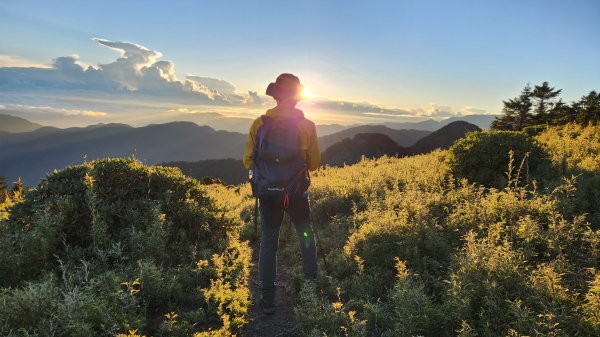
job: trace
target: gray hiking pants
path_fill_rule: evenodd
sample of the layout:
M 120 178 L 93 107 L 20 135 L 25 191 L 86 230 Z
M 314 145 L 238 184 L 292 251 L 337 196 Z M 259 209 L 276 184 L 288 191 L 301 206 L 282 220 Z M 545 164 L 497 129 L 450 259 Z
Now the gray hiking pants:
M 312 279 L 316 278 L 317 266 L 317 256 L 314 233 L 311 225 L 308 193 L 304 193 L 304 195 L 299 197 L 290 198 L 288 208 L 284 209 L 282 197 L 274 198 L 266 197 L 260 198 L 260 212 L 262 220 L 262 233 L 260 245 L 259 262 L 259 269 L 263 299 L 265 302 L 274 303 L 275 293 L 275 281 L 277 266 L 277 257 L 276 256 L 279 242 L 279 234 L 284 212 L 288 213 L 290 218 L 294 224 L 299 242 L 303 265 L 304 274 L 306 279 Z

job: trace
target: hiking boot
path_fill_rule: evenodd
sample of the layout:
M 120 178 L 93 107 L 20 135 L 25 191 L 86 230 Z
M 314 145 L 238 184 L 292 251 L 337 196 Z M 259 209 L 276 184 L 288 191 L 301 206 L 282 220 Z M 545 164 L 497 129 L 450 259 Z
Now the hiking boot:
M 261 299 L 260 305 L 263 313 L 267 315 L 271 315 L 275 313 L 276 312 L 276 308 L 274 304 L 273 306 L 273 303 L 266 303 L 266 301 L 262 300 Z
M 262 297 L 260 302 L 260 306 L 264 314 L 274 314 L 276 310 L 275 301 L 275 290 L 273 289 L 271 290 L 263 291 Z

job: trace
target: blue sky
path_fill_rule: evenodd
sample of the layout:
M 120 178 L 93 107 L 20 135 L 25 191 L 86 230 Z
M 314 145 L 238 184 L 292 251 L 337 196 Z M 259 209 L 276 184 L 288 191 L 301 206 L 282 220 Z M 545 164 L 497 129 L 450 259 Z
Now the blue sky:
M 86 1 L 45 1 L 3 0 L 0 4 L 0 67 L 51 65 L 56 57 L 78 54 L 78 64 L 95 66 L 114 62 L 119 54 L 93 40 L 97 38 L 113 42 L 130 42 L 163 54 L 158 60 L 171 61 L 176 79 L 184 81 L 186 74 L 224 80 L 234 85 L 236 92 L 245 95 L 249 90 L 263 94 L 265 86 L 281 72 L 294 72 L 319 100 L 361 103 L 347 115 L 353 122 L 362 105 L 381 107 L 401 116 L 436 117 L 434 111 L 442 111 L 437 118 L 458 113 L 500 113 L 503 99 L 516 96 L 527 81 L 536 84 L 546 80 L 563 91 L 563 100 L 572 101 L 592 90 L 600 89 L 600 69 L 597 65 L 600 55 L 600 1 L 302 1 Z M 0 105 L 11 107 L 43 105 L 58 109 L 82 110 L 83 104 L 54 99 L 28 101 L 34 92 L 25 87 L 9 88 L 12 93 L 0 95 Z M 230 111 L 259 111 L 263 105 L 244 106 L 240 103 L 223 109 Z M 110 118 L 119 106 L 90 106 L 89 110 L 104 109 Z M 205 101 L 204 110 L 220 111 Z M 345 119 L 344 115 L 335 114 L 326 120 Z M 52 97 L 51 87 L 39 96 Z M 93 92 L 84 95 L 88 105 Z M 190 109 L 193 104 L 186 102 L 180 106 Z M 168 103 L 178 104 L 176 99 L 167 99 Z M 99 98 L 112 95 L 102 91 Z M 313 107 L 308 101 L 305 110 Z

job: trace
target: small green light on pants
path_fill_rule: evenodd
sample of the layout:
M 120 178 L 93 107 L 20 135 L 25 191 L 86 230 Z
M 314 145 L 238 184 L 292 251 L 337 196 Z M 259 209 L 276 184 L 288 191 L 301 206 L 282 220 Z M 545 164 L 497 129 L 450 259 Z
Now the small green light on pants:
M 303 233 L 304 237 L 308 237 L 308 233 L 306 231 Z

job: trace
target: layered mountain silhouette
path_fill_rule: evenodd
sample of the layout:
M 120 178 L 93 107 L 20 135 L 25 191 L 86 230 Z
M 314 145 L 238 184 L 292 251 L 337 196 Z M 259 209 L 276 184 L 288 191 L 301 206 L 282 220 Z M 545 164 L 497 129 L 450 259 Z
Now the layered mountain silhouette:
M 241 160 L 247 135 L 238 132 L 218 131 L 208 126 L 199 126 L 192 122 L 172 122 L 135 128 L 125 124 L 101 124 L 63 129 L 39 125 L 22 118 L 0 114 L 0 176 L 4 176 L 8 182 L 14 182 L 20 177 L 26 185 L 34 185 L 47 173 L 57 168 L 105 157 L 123 157 L 134 156 L 149 165 L 162 163 L 179 167 L 186 173 L 198 178 L 212 176 L 219 178 L 231 185 L 247 180 Z M 445 148 L 469 131 L 478 130 L 477 126 L 464 122 L 453 122 L 433 133 L 425 130 L 397 130 L 381 125 L 344 126 L 335 124 L 321 126 L 323 131 L 343 130 L 319 138 L 320 147 L 323 152 L 323 163 L 331 165 L 355 164 L 362 156 L 375 157 L 386 155 L 408 155 L 428 152 L 435 148 Z
M 400 140 L 399 145 L 404 146 L 409 146 L 413 143 L 403 144 L 404 140 L 400 138 L 395 138 L 393 133 L 389 130 L 384 129 L 382 126 L 395 130 L 416 130 L 433 132 L 448 124 L 457 121 L 464 121 L 476 125 L 482 129 L 489 129 L 491 122 L 495 120 L 496 115 L 467 115 L 463 116 L 452 117 L 439 121 L 432 119 L 417 122 L 389 122 L 376 124 L 356 125 L 345 125 L 335 124 L 317 125 L 317 132 L 320 137 L 331 135 L 346 130 L 357 128 L 359 129 L 351 132 L 351 134 L 345 134 L 339 138 L 332 138 L 332 140 L 328 140 L 323 144 L 326 148 L 334 143 L 353 136 L 358 133 L 379 133 L 386 134 L 398 142 Z M 191 121 L 199 125 L 205 125 L 217 130 L 223 130 L 243 133 L 247 133 L 254 119 L 245 117 L 232 117 L 216 112 L 188 113 L 181 113 L 169 116 L 169 121 L 175 119 L 183 121 Z M 364 128 L 370 127 L 374 129 Z
M 150 125 L 137 128 L 122 124 L 103 124 L 80 128 L 59 129 L 50 127 L 44 127 L 31 132 L 12 134 L 0 132 L 0 175 L 5 176 L 10 183 L 20 177 L 26 185 L 34 185 L 49 171 L 93 159 L 107 157 L 128 157 L 133 155 L 140 160 L 148 164 L 155 164 L 168 161 L 187 160 L 194 161 L 203 159 L 242 158 L 246 135 L 234 132 L 218 131 L 206 126 L 199 126 L 191 122 L 173 122 L 171 123 Z
M 27 132 L 33 131 L 42 127 L 42 125 L 35 123 L 29 121 L 23 118 L 5 114 L 0 114 L 0 132 L 16 133 Z
M 495 119 L 497 115 L 468 115 L 453 117 L 438 121 L 431 119 L 419 122 L 397 123 L 393 122 L 383 123 L 383 125 L 393 129 L 407 129 L 424 130 L 433 131 L 438 130 L 444 126 L 457 121 L 463 121 L 477 126 L 481 129 L 489 129 L 491 124 Z
M 387 135 L 375 133 L 358 133 L 352 138 L 347 138 L 328 147 L 322 154 L 322 165 L 339 166 L 346 164 L 352 164 L 360 161 L 361 157 L 372 158 L 377 158 L 385 155 L 392 156 L 399 156 L 406 155 L 405 148 L 400 146 Z
M 401 146 L 387 135 L 375 133 L 362 133 L 352 134 L 352 138 L 348 137 L 328 147 L 322 154 L 322 165 L 341 166 L 358 162 L 363 156 L 369 158 L 377 158 L 385 155 L 392 156 L 405 156 L 426 153 L 438 148 L 446 149 L 456 140 L 463 137 L 468 132 L 481 130 L 475 125 L 459 121 L 447 125 L 433 133 L 429 133 L 410 147 Z M 214 177 L 220 179 L 227 184 L 237 184 L 247 181 L 247 171 L 240 160 L 234 159 L 220 159 L 216 160 L 203 160 L 195 162 L 188 162 L 184 161 L 164 163 L 160 165 L 179 167 L 184 173 L 195 178 L 200 179 L 207 177 Z M 404 131 L 415 131 L 413 130 L 400 130 Z
M 361 160 L 363 156 L 367 158 L 376 158 L 384 155 L 393 156 L 403 156 L 421 154 L 429 152 L 435 149 L 447 149 L 458 139 L 464 137 L 465 133 L 482 130 L 475 125 L 462 121 L 457 121 L 449 124 L 417 141 L 414 145 L 407 147 L 400 146 L 387 135 L 370 133 L 360 133 L 332 145 L 322 153 L 322 165 L 339 166 L 348 165 L 356 163 Z
M 431 133 L 430 131 L 422 130 L 403 130 L 393 129 L 383 125 L 360 125 L 337 132 L 330 135 L 322 136 L 319 139 L 319 146 L 321 150 L 324 150 L 336 143 L 342 141 L 347 138 L 352 138 L 356 135 L 365 133 L 372 134 L 382 134 L 387 136 L 399 145 L 407 147 L 412 145 L 422 138 Z
M 209 126 L 216 130 L 222 130 L 243 133 L 248 133 L 249 130 L 255 118 L 243 117 L 232 117 L 216 112 L 189 113 L 187 112 L 168 116 L 168 120 L 164 120 L 165 123 L 174 119 L 184 121 L 190 121 L 200 125 L 204 125 Z M 343 130 L 348 128 L 348 126 L 337 124 L 321 124 L 316 126 L 318 135 L 321 136 L 329 135 Z

